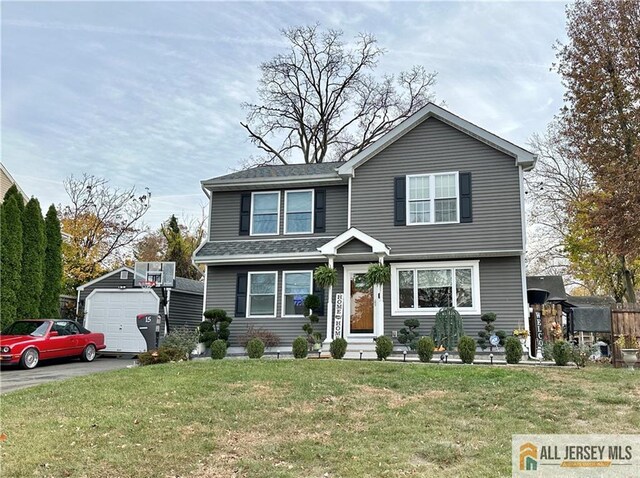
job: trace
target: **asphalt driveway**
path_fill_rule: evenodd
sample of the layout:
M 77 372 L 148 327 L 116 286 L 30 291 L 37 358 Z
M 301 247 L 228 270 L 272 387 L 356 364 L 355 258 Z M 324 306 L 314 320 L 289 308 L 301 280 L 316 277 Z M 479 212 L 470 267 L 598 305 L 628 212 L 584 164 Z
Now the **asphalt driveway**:
M 82 362 L 76 359 L 63 359 L 40 362 L 36 368 L 32 370 L 24 370 L 14 366 L 3 366 L 0 370 L 0 393 L 5 393 L 19 389 L 33 386 L 44 383 L 100 372 L 124 368 L 134 365 L 135 361 L 129 358 L 118 358 L 98 357 L 93 362 L 89 363 Z

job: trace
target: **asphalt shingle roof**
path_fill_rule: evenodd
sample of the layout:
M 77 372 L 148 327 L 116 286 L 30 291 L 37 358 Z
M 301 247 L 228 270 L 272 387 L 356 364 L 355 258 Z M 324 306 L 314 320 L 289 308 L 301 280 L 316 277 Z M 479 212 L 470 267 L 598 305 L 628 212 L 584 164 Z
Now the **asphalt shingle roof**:
M 224 256 L 249 255 L 317 252 L 317 248 L 325 244 L 332 239 L 328 237 L 322 238 L 312 238 L 289 239 L 283 240 L 262 240 L 222 241 L 208 242 L 197 252 L 197 257 Z
M 335 169 L 343 163 L 341 162 L 327 162 L 323 163 L 278 165 L 273 165 L 259 166 L 252 168 L 209 179 L 205 182 L 221 182 L 233 180 L 264 178 L 292 177 L 301 176 L 324 175 L 334 173 L 338 177 Z
M 562 276 L 527 276 L 526 279 L 527 285 L 527 289 L 540 289 L 547 290 L 549 294 L 548 300 L 553 301 L 562 301 L 567 300 L 567 296 Z
M 172 289 L 179 291 L 191 292 L 193 293 L 204 294 L 204 285 L 202 282 L 190 279 L 175 277 L 175 287 Z

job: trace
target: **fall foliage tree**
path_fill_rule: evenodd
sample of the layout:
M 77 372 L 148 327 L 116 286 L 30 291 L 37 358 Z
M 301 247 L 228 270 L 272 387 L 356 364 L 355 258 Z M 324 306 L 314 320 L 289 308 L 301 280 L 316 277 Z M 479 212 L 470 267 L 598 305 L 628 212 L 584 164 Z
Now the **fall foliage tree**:
M 250 140 L 267 156 L 261 162 L 283 164 L 299 161 L 310 163 L 349 159 L 386 133 L 433 98 L 432 88 L 435 84 L 436 73 L 428 73 L 423 66 L 415 66 L 396 75 L 386 75 L 379 79 L 372 75 L 384 53 L 372 34 L 361 33 L 352 45 L 344 44 L 342 31 L 324 30 L 317 24 L 312 26 L 299 26 L 283 30 L 282 34 L 288 44 L 288 50 L 261 64 L 261 77 L 258 88 L 259 103 L 247 103 L 243 105 L 248 112 L 247 119 L 242 125 L 249 135 Z
M 129 249 L 147 229 L 140 222 L 150 206 L 150 192 L 139 195 L 133 187 L 125 189 L 111 186 L 107 179 L 85 174 L 81 178 L 69 177 L 63 182 L 70 203 L 61 210 L 61 224 L 64 231 L 71 236 L 69 241 L 63 243 L 64 271 L 65 288 L 71 289 L 97 277 L 105 271 L 123 262 L 125 257 L 130 253 Z
M 44 283 L 44 257 L 46 244 L 45 240 L 44 221 L 39 202 L 36 198 L 31 198 L 25 206 L 22 219 L 23 226 L 22 237 L 23 241 L 22 254 L 22 267 L 20 277 L 20 287 L 18 291 L 17 313 L 19 319 L 40 318 L 40 301 Z
M 46 213 L 44 224 L 45 242 L 46 244 L 44 254 L 44 284 L 40 299 L 40 316 L 44 318 L 59 318 L 60 312 L 59 297 L 62 291 L 62 239 L 59 219 L 57 211 L 54 205 L 51 205 Z
M 616 1 L 604 0 L 589 2 L 580 0 L 568 8 L 567 34 L 570 42 L 557 47 L 557 69 L 566 88 L 565 106 L 560 115 L 563 135 L 572 148 L 576 150 L 593 175 L 594 187 L 581 201 L 577 202 L 572 213 L 582 216 L 592 238 L 617 255 L 619 271 L 624 283 L 624 299 L 630 302 L 636 302 L 634 276 L 630 266 L 640 255 L 640 189 L 638 182 L 640 175 L 640 2 L 627 0 Z
M 1 264 L 0 271 L 0 316 L 2 330 L 17 319 L 17 302 L 22 265 L 22 250 L 23 246 L 22 233 L 22 220 L 20 208 L 17 203 L 22 201 L 22 197 L 17 197 L 8 194 L 0 207 L 0 260 Z

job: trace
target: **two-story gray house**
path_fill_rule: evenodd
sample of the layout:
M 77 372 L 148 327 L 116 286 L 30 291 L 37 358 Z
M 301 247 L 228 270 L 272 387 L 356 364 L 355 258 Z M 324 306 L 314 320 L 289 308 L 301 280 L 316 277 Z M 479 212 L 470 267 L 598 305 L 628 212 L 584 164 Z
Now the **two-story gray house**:
M 535 166 L 535 155 L 435 105 L 431 102 L 348 162 L 262 166 L 202 181 L 202 187 L 209 198 L 210 216 L 208 240 L 195 252 L 194 262 L 206 265 L 205 308 L 224 308 L 233 317 L 231 345 L 237 345 L 238 338 L 249 325 L 271 330 L 281 337 L 283 350 L 303 331 L 302 298 L 313 292 L 323 299 L 319 328 L 327 344 L 334 338 L 336 320 L 341 321 L 341 332 L 351 345 L 372 344 L 373 338 L 382 334 L 394 336 L 409 316 L 420 319 L 420 333 L 429 334 L 439 308 L 453 305 L 462 315 L 466 333 L 474 337 L 484 325 L 479 315 L 490 310 L 497 314 L 496 328 L 510 332 L 514 328 L 528 327 L 525 273 L 525 229 L 523 173 Z M 366 289 L 362 279 L 370 263 L 390 264 L 391 283 Z M 332 265 L 338 271 L 338 285 L 322 291 L 313 283 L 313 270 L 320 264 Z M 335 308 L 336 294 L 342 294 L 342 307 Z

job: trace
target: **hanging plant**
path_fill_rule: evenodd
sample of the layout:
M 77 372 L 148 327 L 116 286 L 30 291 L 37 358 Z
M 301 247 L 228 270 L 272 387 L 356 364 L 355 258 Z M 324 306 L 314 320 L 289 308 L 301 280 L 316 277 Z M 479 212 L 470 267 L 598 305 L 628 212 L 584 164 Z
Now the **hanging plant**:
M 390 281 L 391 275 L 390 267 L 386 265 L 382 264 L 371 264 L 368 269 L 365 275 L 365 281 L 368 287 L 372 287 L 375 285 L 380 285 L 388 283 Z
M 314 279 L 318 286 L 324 289 L 325 288 L 331 286 L 335 286 L 337 282 L 337 272 L 335 268 L 325 265 L 321 265 L 315 268 L 314 275 Z

